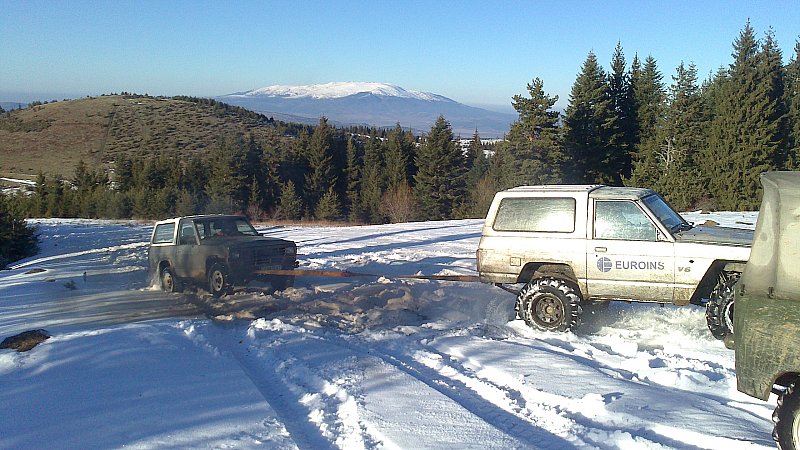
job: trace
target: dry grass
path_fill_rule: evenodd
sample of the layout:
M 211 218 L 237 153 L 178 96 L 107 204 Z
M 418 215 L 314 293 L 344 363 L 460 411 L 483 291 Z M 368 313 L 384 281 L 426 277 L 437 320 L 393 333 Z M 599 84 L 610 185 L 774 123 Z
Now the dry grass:
M 251 134 L 258 140 L 265 141 L 277 138 L 273 128 L 209 106 L 182 100 L 144 97 L 117 96 L 104 96 L 51 103 L 0 115 L 0 175 L 7 176 L 14 173 L 19 178 L 34 176 L 38 171 L 70 177 L 80 159 L 92 167 L 111 167 L 118 155 L 139 156 L 166 152 L 184 155 L 203 151 L 215 145 L 220 137 L 235 134 Z

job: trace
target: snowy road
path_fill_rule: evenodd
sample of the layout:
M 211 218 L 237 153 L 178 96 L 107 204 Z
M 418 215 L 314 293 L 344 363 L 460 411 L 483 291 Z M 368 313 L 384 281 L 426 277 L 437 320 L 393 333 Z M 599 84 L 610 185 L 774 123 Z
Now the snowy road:
M 44 328 L 54 336 L 27 354 L 0 349 L 0 448 L 219 448 L 665 448 L 772 448 L 770 415 L 775 403 L 760 402 L 736 391 L 732 353 L 707 333 L 702 308 L 619 304 L 590 316 L 574 334 L 537 333 L 511 317 L 514 296 L 491 286 L 479 284 L 381 279 L 298 279 L 296 287 L 270 295 L 258 289 L 245 289 L 217 303 L 201 292 L 167 296 L 147 286 L 146 247 L 150 226 L 104 222 L 47 220 L 39 224 L 44 241 L 41 254 L 0 273 L 0 338 L 33 328 Z M 305 228 L 265 228 L 263 233 L 297 241 L 303 266 L 386 274 L 473 274 L 480 220 L 359 227 Z M 713 216 L 724 224 L 752 227 L 756 218 L 751 212 Z

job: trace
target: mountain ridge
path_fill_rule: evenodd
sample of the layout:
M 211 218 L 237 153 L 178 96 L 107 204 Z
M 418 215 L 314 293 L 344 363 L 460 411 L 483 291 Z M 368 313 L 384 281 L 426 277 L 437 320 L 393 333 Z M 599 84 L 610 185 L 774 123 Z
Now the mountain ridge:
M 215 99 L 264 114 L 305 118 L 312 123 L 323 115 L 334 123 L 344 125 L 366 125 L 378 127 L 392 127 L 399 123 L 403 127 L 422 133 L 427 133 L 440 115 L 449 121 L 455 135 L 471 136 L 476 130 L 484 138 L 501 137 L 507 133 L 511 123 L 517 118 L 514 114 L 504 113 L 466 105 L 438 94 L 408 90 L 394 84 L 371 82 L 332 82 L 323 84 L 305 85 L 276 85 L 215 97 Z

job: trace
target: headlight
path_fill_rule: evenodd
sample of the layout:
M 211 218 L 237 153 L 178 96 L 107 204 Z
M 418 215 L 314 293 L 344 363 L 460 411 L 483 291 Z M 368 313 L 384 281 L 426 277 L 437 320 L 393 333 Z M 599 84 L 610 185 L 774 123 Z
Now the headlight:
M 285 254 L 288 255 L 296 255 L 296 248 L 294 247 L 286 247 L 285 250 Z

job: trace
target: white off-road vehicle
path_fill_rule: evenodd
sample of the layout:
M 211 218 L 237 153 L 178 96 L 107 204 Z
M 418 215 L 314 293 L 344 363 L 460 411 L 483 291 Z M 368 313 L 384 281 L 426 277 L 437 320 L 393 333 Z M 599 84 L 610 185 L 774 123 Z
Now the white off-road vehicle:
M 614 187 L 599 185 L 551 185 L 518 187 L 497 193 L 486 217 L 477 254 L 477 267 L 481 281 L 495 284 L 518 294 L 516 313 L 532 327 L 545 330 L 566 331 L 578 326 L 584 306 L 616 300 L 682 305 L 706 305 L 709 329 L 720 340 L 733 332 L 733 287 L 747 262 L 753 237 L 753 231 L 716 226 L 696 226 L 687 222 L 657 193 L 649 189 Z M 505 285 L 525 283 L 519 291 Z

